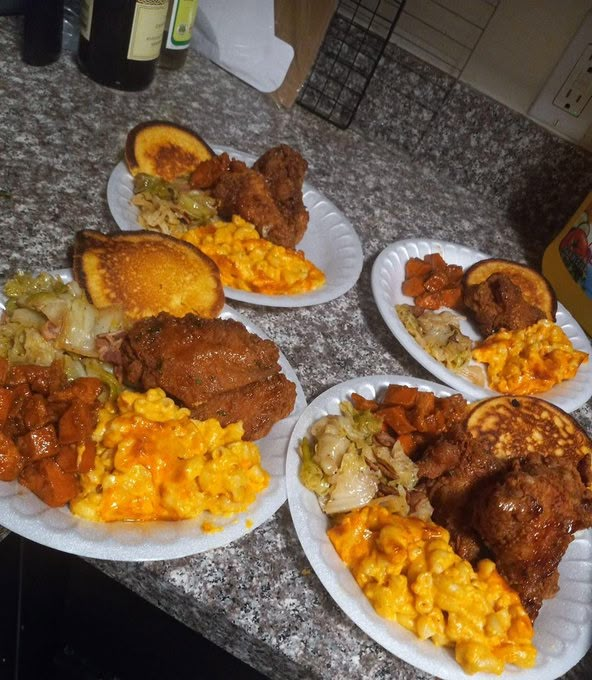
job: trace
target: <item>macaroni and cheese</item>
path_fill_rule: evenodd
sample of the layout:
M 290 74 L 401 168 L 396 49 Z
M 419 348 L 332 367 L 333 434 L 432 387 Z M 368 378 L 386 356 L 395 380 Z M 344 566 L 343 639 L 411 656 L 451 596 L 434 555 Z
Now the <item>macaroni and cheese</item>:
M 174 520 L 193 518 L 206 511 L 218 516 L 229 516 L 246 510 L 268 484 L 270 475 L 261 467 L 259 449 L 255 443 L 242 440 L 243 430 L 241 422 L 222 427 L 216 419 L 201 421 L 191 419 L 188 409 L 178 407 L 159 387 L 143 393 L 123 391 L 115 402 L 111 402 L 99 411 L 98 424 L 93 435 L 97 448 L 94 468 L 81 476 L 82 493 L 69 504 L 73 513 L 86 519 L 107 522 L 115 521 Z
M 194 245 L 216 262 L 219 268 L 223 284 L 238 289 L 270 295 L 298 294 L 312 291 L 324 285 L 326 278 L 322 271 L 304 257 L 303 252 L 276 245 L 261 237 L 253 225 L 235 214 L 231 222 L 215 222 L 210 225 L 189 230 L 181 237 Z
M 503 330 L 489 336 L 474 349 L 472 355 L 475 360 L 486 363 L 489 387 L 501 393 L 520 395 L 526 395 L 544 392 L 560 382 L 574 377 L 581 363 L 588 361 L 588 355 L 584 352 L 574 349 L 569 339 L 561 328 L 550 321 L 544 319 L 523 329 L 510 331 Z
M 535 664 L 536 651 L 532 643 L 533 631 L 532 624 L 517 595 L 500 575 L 492 561 L 482 560 L 475 571 L 468 562 L 456 555 L 449 543 L 449 534 L 445 529 L 417 518 L 398 516 L 379 506 L 367 506 L 347 514 L 328 531 L 329 538 L 379 615 L 400 623 L 423 640 L 431 639 L 436 645 L 454 646 L 456 660 L 467 673 L 486 672 L 500 674 L 508 662 L 527 669 Z

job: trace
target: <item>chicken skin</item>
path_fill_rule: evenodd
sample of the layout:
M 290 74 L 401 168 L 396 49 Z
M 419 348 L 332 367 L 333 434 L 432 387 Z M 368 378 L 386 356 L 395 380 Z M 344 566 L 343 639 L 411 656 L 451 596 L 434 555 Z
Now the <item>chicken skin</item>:
M 546 317 L 543 311 L 527 302 L 524 298 L 521 290 L 505 274 L 498 273 L 490 275 L 483 283 L 470 286 L 464 291 L 464 304 L 473 314 L 480 332 L 486 337 L 502 329 L 509 330 L 518 330 L 529 326 Z
M 306 161 L 298 152 L 287 145 L 280 145 L 269 150 L 259 158 L 251 169 L 243 162 L 229 157 L 226 152 L 198 164 L 191 175 L 190 183 L 193 188 L 207 191 L 218 201 L 218 213 L 223 219 L 230 220 L 233 215 L 238 215 L 255 226 L 261 237 L 284 247 L 295 248 L 302 238 L 307 228 L 309 216 L 304 204 L 302 193 L 304 178 L 308 166 Z
M 558 589 L 558 565 L 570 542 L 575 531 L 592 526 L 592 496 L 584 485 L 578 469 L 568 457 L 532 457 L 514 460 L 506 473 L 482 491 L 473 513 L 472 524 L 494 556 L 499 571 L 517 592 L 532 621 L 536 618 L 543 600 L 554 596 Z
M 245 431 L 244 440 L 254 440 L 266 436 L 273 424 L 292 413 L 296 396 L 295 385 L 280 372 L 278 347 L 270 340 L 265 340 L 250 332 L 240 322 L 230 319 L 205 319 L 190 313 L 181 318 L 164 313 L 136 321 L 121 344 L 121 369 L 124 382 L 138 389 L 161 388 L 171 397 L 190 409 L 194 417 L 201 419 L 216 418 L 224 425 L 241 420 Z

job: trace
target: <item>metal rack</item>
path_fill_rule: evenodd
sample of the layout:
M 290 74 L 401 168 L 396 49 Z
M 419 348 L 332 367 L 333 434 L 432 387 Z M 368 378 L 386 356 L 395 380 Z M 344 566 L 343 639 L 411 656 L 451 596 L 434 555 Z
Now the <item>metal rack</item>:
M 442 73 L 442 80 L 426 77 L 423 69 L 414 68 L 408 59 L 395 59 L 398 69 L 413 72 L 414 79 L 425 80 L 432 88 L 449 90 L 468 61 L 495 11 L 499 0 L 477 0 L 463 15 L 452 0 L 428 0 L 425 4 L 404 0 L 340 0 L 314 65 L 299 94 L 298 103 L 341 128 L 347 128 L 353 120 L 387 45 L 392 42 L 418 62 L 427 62 L 435 73 Z M 424 106 L 424 99 L 421 95 L 421 85 L 410 92 L 402 79 L 400 89 L 395 84 L 393 95 L 411 99 L 414 105 L 425 108 L 425 118 L 437 113 L 429 106 Z M 443 25 L 438 22 L 438 18 L 443 19 Z
M 299 104 L 342 128 L 348 127 L 352 120 L 364 95 L 405 4 L 405 0 L 387 5 L 378 0 L 373 3 L 351 0 L 341 0 L 329 26 L 324 41 L 313 68 L 298 97 Z

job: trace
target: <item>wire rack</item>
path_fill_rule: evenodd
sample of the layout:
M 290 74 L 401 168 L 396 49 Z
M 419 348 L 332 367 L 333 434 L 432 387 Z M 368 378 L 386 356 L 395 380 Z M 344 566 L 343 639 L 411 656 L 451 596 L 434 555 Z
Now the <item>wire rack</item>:
M 341 0 L 331 21 L 314 66 L 298 97 L 299 104 L 342 128 L 347 128 L 353 119 L 403 9 L 406 0 L 395 3 L 386 4 L 379 1 L 374 2 L 349 0 Z
M 403 97 L 407 104 L 422 110 L 422 118 L 426 119 L 435 113 L 432 105 L 439 106 L 429 91 L 444 89 L 448 91 L 459 77 L 496 10 L 499 0 L 471 0 L 470 4 L 459 4 L 453 0 L 340 0 L 314 65 L 299 94 L 298 103 L 342 128 L 347 128 L 353 120 L 387 45 L 392 42 L 388 53 L 395 63 L 396 79 L 391 83 L 393 97 Z

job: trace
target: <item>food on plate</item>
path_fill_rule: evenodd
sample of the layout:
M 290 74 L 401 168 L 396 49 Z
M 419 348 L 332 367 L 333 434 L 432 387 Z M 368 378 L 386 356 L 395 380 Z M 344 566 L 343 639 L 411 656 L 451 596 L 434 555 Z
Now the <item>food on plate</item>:
M 487 336 L 502 329 L 509 330 L 523 329 L 546 317 L 542 310 L 528 302 L 524 296 L 521 289 L 504 273 L 493 273 L 484 282 L 464 287 L 464 303 L 482 335 Z
M 222 219 L 231 219 L 234 214 L 238 214 L 246 220 L 254 224 L 262 237 L 276 244 L 292 248 L 298 244 L 298 233 L 283 215 L 274 199 L 264 176 L 258 171 L 248 167 L 242 163 L 234 161 L 230 164 L 230 169 L 222 174 L 218 182 L 209 190 L 214 198 L 218 201 L 218 213 Z
M 157 176 L 169 181 L 188 173 L 201 161 L 211 158 L 214 153 L 205 141 L 195 132 L 183 126 L 165 121 L 146 121 L 135 126 L 127 135 L 124 154 L 127 167 L 132 175 L 143 173 Z
M 96 378 L 84 377 L 69 381 L 64 373 L 62 361 L 55 361 L 47 367 L 27 364 L 12 365 L 4 359 L 0 359 L 0 481 L 18 480 L 52 508 L 62 506 L 76 496 L 80 489 L 79 474 L 88 470 L 94 462 L 94 446 L 92 438 L 104 384 Z
M 281 144 L 268 150 L 254 163 L 253 168 L 264 176 L 270 193 L 282 216 L 286 221 L 293 235 L 294 244 L 299 243 L 307 228 L 309 215 L 303 203 L 303 185 L 308 166 L 307 162 L 298 151 L 285 144 Z
M 588 361 L 588 354 L 575 349 L 567 336 L 559 326 L 545 319 L 541 320 L 520 330 L 502 330 L 487 337 L 475 347 L 472 354 L 473 358 L 487 365 L 488 387 L 501 393 L 520 395 L 534 394 L 544 392 L 560 382 L 574 378 L 581 364 Z
M 463 283 L 464 290 L 471 290 L 472 287 L 483 283 L 493 275 L 502 275 L 510 280 L 520 291 L 526 303 L 540 310 L 545 318 L 551 321 L 555 321 L 557 306 L 557 298 L 551 286 L 544 276 L 528 266 L 504 259 L 494 258 L 481 260 L 469 267 L 464 274 Z M 498 298 L 506 294 L 503 289 L 494 293 Z M 524 326 L 514 326 L 510 327 L 506 325 L 505 328 L 516 328 Z M 500 330 L 498 326 L 490 331 Z
M 89 303 L 80 286 L 74 281 L 66 283 L 60 277 L 45 273 L 34 275 L 24 272 L 19 272 L 5 283 L 3 290 L 6 299 L 4 312 L 0 321 L 0 356 L 14 364 L 34 364 L 45 367 L 58 360 L 62 363 L 66 376 L 70 379 L 86 376 L 94 376 L 109 384 L 111 391 L 116 392 L 119 387 L 108 362 L 113 346 L 117 344 L 122 332 L 129 325 L 120 306 L 116 305 L 98 309 Z
M 575 349 L 563 329 L 555 324 L 557 299 L 550 285 L 542 275 L 527 266 L 503 259 L 489 258 L 471 265 L 463 274 L 460 265 L 447 265 L 440 254 L 434 253 L 423 258 L 411 257 L 406 264 L 402 293 L 414 297 L 415 305 L 395 305 L 396 312 L 411 337 L 430 355 L 450 370 L 478 385 L 505 394 L 536 394 L 546 392 L 558 384 L 575 376 L 581 364 L 588 361 L 587 353 Z M 439 272 L 453 266 L 452 278 L 458 285 L 462 300 L 457 307 L 457 312 L 464 304 L 468 319 L 473 322 L 482 337 L 475 341 L 461 333 L 461 315 L 447 310 L 437 313 L 433 310 L 448 306 L 447 301 L 429 297 L 427 306 L 424 296 L 433 294 L 425 288 L 436 288 L 429 283 L 434 277 L 440 286 Z
M 417 461 L 419 481 L 414 491 L 417 495 L 425 494 L 434 509 L 432 519 L 450 531 L 452 544 L 459 555 L 473 563 L 485 556 L 492 556 L 502 575 L 521 597 L 522 603 L 533 621 L 544 599 L 553 596 L 557 589 L 558 565 L 576 530 L 592 526 L 592 441 L 573 419 L 557 407 L 535 397 L 495 397 L 472 406 L 465 426 L 452 428 L 425 450 Z
M 239 421 L 243 423 L 245 440 L 253 440 L 265 436 L 274 424 L 291 413 L 295 404 L 296 392 L 295 385 L 284 376 L 278 362 L 280 349 L 270 340 L 264 340 L 249 331 L 240 322 L 230 319 L 205 319 L 193 314 L 177 317 L 164 313 L 138 320 L 129 330 L 121 346 L 121 368 L 124 382 L 131 387 L 144 390 L 159 386 L 171 397 L 191 410 L 192 416 L 201 420 L 217 418 L 223 426 Z
M 327 532 L 336 550 L 379 615 L 399 623 L 423 640 L 431 639 L 436 645 L 454 647 L 455 658 L 467 673 L 484 672 L 501 674 L 506 664 L 514 664 L 522 668 L 531 668 L 535 663 L 536 651 L 533 645 L 533 627 L 517 595 L 499 574 L 494 563 L 487 559 L 481 560 L 475 568 L 455 554 L 449 543 L 449 534 L 445 529 L 417 518 L 398 516 L 381 507 L 369 506 L 351 512 L 339 519 Z
M 499 570 L 518 593 L 525 608 L 534 621 L 543 600 L 554 596 L 558 590 L 559 563 L 576 531 L 592 527 L 592 494 L 586 489 L 579 470 L 572 461 L 564 457 L 547 457 L 533 456 L 512 461 L 505 473 L 481 490 L 479 500 L 473 511 L 473 525 L 487 548 L 494 556 Z
M 82 491 L 71 503 L 71 512 L 86 519 L 103 522 L 120 521 L 180 520 L 197 517 L 206 511 L 216 516 L 230 516 L 246 510 L 269 484 L 269 474 L 261 467 L 260 454 L 256 444 L 242 440 L 243 430 L 239 422 L 222 427 L 216 419 L 192 420 L 188 409 L 179 407 L 159 389 L 150 389 L 146 393 L 122 392 L 115 402 L 109 402 L 99 412 L 99 420 L 93 436 L 97 452 L 94 467 L 81 476 Z M 209 521 L 204 528 L 212 527 Z
M 470 364 L 473 341 L 467 336 L 463 334 L 460 328 L 460 318 L 455 314 L 449 311 L 436 312 L 405 304 L 400 304 L 395 307 L 398 316 L 408 332 L 428 354 L 445 365 L 449 369 L 466 377 L 475 383 L 483 385 L 486 381 L 481 366 Z
M 447 428 L 464 419 L 467 404 L 460 395 L 438 398 L 433 393 L 402 385 L 388 385 L 380 401 L 367 399 L 355 393 L 351 395 L 351 401 L 340 404 L 341 415 L 326 415 L 311 426 L 309 433 L 311 439 L 305 438 L 300 442 L 299 454 L 301 458 L 300 479 L 306 487 L 317 494 L 322 509 L 329 515 L 347 511 L 364 505 L 376 498 L 402 514 L 410 513 L 426 517 L 431 515 L 431 507 L 426 503 L 415 503 L 408 493 L 414 488 L 417 480 L 417 470 L 413 459 L 428 443 Z
M 212 259 L 218 265 L 223 284 L 238 289 L 271 295 L 298 294 L 317 289 L 325 284 L 325 275 L 314 264 L 307 260 L 302 252 L 276 245 L 260 236 L 254 226 L 235 214 L 230 222 L 213 222 L 212 224 L 187 231 L 181 238 L 193 244 Z
M 558 407 L 540 398 L 528 396 L 518 398 L 509 396 L 498 396 L 479 401 L 471 405 L 466 425 L 467 431 L 479 442 L 479 446 L 496 457 L 502 459 L 524 455 L 566 456 L 575 458 L 585 476 L 586 484 L 592 484 L 592 469 L 590 465 L 592 457 L 592 440 L 574 418 Z M 585 461 L 586 468 L 581 467 L 580 460 Z
M 133 187 L 134 194 L 131 202 L 138 207 L 138 221 L 141 227 L 177 237 L 182 236 L 186 230 L 207 224 L 217 217 L 216 200 L 204 192 L 191 188 L 186 178 L 181 178 L 168 182 L 159 177 L 141 173 L 134 176 Z
M 424 309 L 435 310 L 441 307 L 458 308 L 462 306 L 462 298 L 461 281 L 463 274 L 463 269 L 459 265 L 447 264 L 439 253 L 426 254 L 422 259 L 415 257 L 409 259 L 405 266 L 405 279 L 402 286 L 403 294 L 412 297 L 416 306 Z
M 191 244 L 163 234 L 148 232 L 105 234 L 91 229 L 76 232 L 73 257 L 73 271 L 75 279 L 85 291 L 92 302 L 99 309 L 118 303 L 122 306 L 127 317 L 134 320 L 153 315 L 163 311 L 179 316 L 192 312 L 208 318 L 218 316 L 224 304 L 224 295 L 219 270 L 212 260 Z

